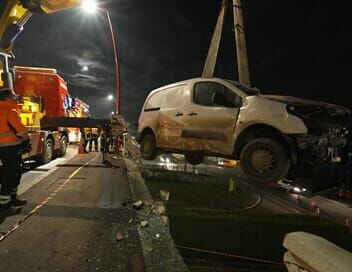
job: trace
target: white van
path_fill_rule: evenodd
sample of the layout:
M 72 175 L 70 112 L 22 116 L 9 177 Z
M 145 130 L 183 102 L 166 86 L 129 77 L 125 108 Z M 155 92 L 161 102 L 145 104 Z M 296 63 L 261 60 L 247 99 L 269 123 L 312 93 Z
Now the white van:
M 266 183 L 280 180 L 287 174 L 292 164 L 296 164 L 301 160 L 309 160 L 315 163 L 322 163 L 328 161 L 339 161 L 347 145 L 347 134 L 351 124 L 350 117 L 350 112 L 346 107 L 292 97 L 272 96 L 264 96 L 259 94 L 259 90 L 246 87 L 236 82 L 217 78 L 208 79 L 204 78 L 196 78 L 162 87 L 153 91 L 148 95 L 140 115 L 138 131 L 138 140 L 141 146 L 142 157 L 147 160 L 152 160 L 161 152 L 185 153 L 186 160 L 193 165 L 201 163 L 205 155 L 211 155 L 240 160 L 240 164 L 245 175 L 254 180 Z

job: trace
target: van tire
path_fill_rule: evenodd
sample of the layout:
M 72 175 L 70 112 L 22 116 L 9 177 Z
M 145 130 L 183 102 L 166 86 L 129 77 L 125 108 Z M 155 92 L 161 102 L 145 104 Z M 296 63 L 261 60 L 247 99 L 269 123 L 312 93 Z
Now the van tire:
M 202 153 L 196 152 L 185 153 L 185 158 L 188 163 L 192 165 L 197 165 L 203 162 L 204 158 L 204 155 Z
M 140 150 L 142 158 L 146 160 L 154 160 L 157 156 L 157 152 L 155 136 L 151 133 L 147 133 L 143 135 L 140 140 Z
M 284 145 L 275 139 L 267 138 L 257 138 L 246 144 L 241 151 L 240 158 L 240 165 L 245 176 L 249 179 L 258 183 L 265 184 L 275 183 L 283 179 L 287 174 L 291 165 L 289 155 Z

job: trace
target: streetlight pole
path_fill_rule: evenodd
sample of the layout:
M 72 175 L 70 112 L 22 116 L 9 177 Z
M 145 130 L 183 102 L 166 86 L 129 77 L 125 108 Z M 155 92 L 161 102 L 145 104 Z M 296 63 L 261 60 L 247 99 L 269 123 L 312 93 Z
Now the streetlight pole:
M 107 18 L 109 28 L 112 42 L 112 46 L 114 55 L 115 69 L 115 82 L 116 86 L 115 103 L 115 111 L 117 114 L 121 114 L 121 89 L 120 76 L 119 57 L 116 38 L 111 20 L 110 13 L 108 9 L 106 8 L 100 9 L 97 4 L 95 0 L 83 0 L 82 7 L 87 13 L 94 13 L 99 10 L 103 10 Z
M 108 10 L 104 9 L 107 18 L 111 36 L 114 55 L 115 69 L 115 82 L 116 86 L 115 111 L 117 114 L 121 114 L 121 86 L 120 75 L 119 56 L 117 46 L 116 38 L 111 20 L 110 14 Z

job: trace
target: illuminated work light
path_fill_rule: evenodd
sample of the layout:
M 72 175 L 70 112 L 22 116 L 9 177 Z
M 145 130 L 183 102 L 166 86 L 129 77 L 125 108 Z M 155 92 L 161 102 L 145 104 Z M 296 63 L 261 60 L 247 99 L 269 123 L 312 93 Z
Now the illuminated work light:
M 82 8 L 88 13 L 92 13 L 96 12 L 96 11 L 98 7 L 96 1 L 92 0 L 85 0 L 82 5 Z

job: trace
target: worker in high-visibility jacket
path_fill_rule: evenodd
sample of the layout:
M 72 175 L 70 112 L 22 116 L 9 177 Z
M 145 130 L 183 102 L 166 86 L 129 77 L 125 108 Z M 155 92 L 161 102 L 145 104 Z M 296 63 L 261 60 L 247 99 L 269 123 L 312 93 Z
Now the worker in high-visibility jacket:
M 13 207 L 17 207 L 25 205 L 27 201 L 19 199 L 17 194 L 17 190 L 22 174 L 22 166 L 21 168 L 22 161 L 21 146 L 24 141 L 28 141 L 29 138 L 26 127 L 22 124 L 17 111 L 18 107 L 16 103 L 16 96 L 14 92 L 9 89 L 2 89 L 0 92 L 0 159 L 2 163 L 1 183 L 2 183 L 0 191 L 0 212 L 8 210 Z

